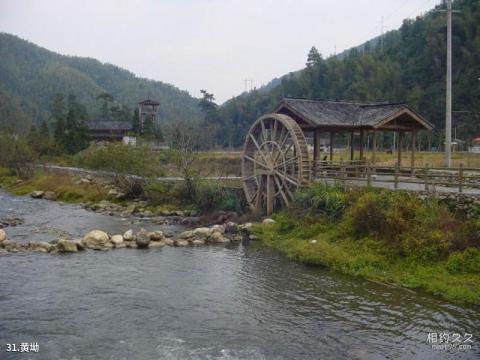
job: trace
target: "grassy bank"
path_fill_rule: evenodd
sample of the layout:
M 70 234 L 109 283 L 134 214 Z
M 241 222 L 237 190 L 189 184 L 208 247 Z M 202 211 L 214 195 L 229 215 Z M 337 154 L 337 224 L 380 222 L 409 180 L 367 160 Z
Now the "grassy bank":
M 26 195 L 38 190 L 43 191 L 50 191 L 55 193 L 57 200 L 69 203 L 96 203 L 106 199 L 119 204 L 127 205 L 132 199 L 140 199 L 147 202 L 146 209 L 155 214 L 163 211 L 182 210 L 195 210 L 205 213 L 220 210 L 243 213 L 247 207 L 241 188 L 233 188 L 217 181 L 202 181 L 194 178 L 188 188 L 184 182 L 172 184 L 167 184 L 152 180 L 135 183 L 142 188 L 138 197 L 128 197 L 120 199 L 109 196 L 111 186 L 123 186 L 123 180 L 118 183 L 114 180 L 108 181 L 98 179 L 90 183 L 79 181 L 80 177 L 62 173 L 38 171 L 34 172 L 32 176 L 27 179 L 21 179 L 10 170 L 0 167 L 0 186 L 10 192 L 17 195 Z M 128 184 L 126 190 L 119 187 L 120 191 L 127 190 L 132 184 Z
M 411 194 L 366 189 L 362 190 L 347 191 L 337 188 L 328 188 L 317 185 L 298 194 L 296 203 L 291 209 L 275 215 L 276 223 L 269 226 L 258 226 L 255 230 L 256 234 L 265 244 L 278 250 L 293 260 L 308 264 L 325 266 L 334 271 L 414 289 L 420 289 L 458 303 L 480 304 L 480 222 L 476 219 L 467 219 L 463 214 L 450 211 L 444 205 L 433 199 L 421 200 Z

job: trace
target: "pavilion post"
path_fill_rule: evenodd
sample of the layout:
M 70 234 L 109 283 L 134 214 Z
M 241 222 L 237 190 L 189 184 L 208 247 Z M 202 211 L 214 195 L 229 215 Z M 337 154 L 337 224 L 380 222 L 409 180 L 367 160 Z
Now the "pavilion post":
M 360 136 L 359 143 L 360 141 L 359 148 L 359 152 L 360 160 L 363 160 L 364 146 L 364 130 L 362 129 L 360 129 Z
M 397 161 L 399 168 L 401 165 L 402 150 L 403 138 L 403 133 L 402 131 L 398 131 L 398 137 L 397 135 L 398 141 L 397 148 L 398 154 Z
M 334 161 L 333 160 L 333 148 L 334 134 L 332 130 L 330 133 L 330 137 L 329 152 L 330 152 L 329 156 L 330 158 L 330 162 Z
M 375 165 L 376 158 L 377 140 L 377 134 L 375 129 L 373 130 L 372 145 L 372 164 Z
M 415 165 L 415 156 L 417 135 L 416 130 L 417 129 L 413 128 L 412 133 L 412 142 L 411 147 L 412 145 L 411 152 L 411 164 L 412 172 L 413 172 Z
M 316 173 L 318 169 L 319 168 L 320 152 L 320 142 L 321 134 L 320 129 L 314 129 L 314 155 L 314 159 L 313 168 Z
M 354 130 L 351 131 L 350 142 L 350 160 L 353 161 L 354 157 Z

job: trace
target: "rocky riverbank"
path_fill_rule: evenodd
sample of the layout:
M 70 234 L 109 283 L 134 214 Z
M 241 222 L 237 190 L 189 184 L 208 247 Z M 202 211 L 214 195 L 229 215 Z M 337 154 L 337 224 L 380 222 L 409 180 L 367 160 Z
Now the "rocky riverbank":
M 81 239 L 59 239 L 48 242 L 42 241 L 34 241 L 24 244 L 15 242 L 8 240 L 7 234 L 4 229 L 0 229 L 0 254 L 24 252 L 59 253 L 75 253 L 80 251 L 91 250 L 107 251 L 117 249 L 145 249 L 160 248 L 164 246 L 186 247 L 187 246 L 201 246 L 211 244 L 226 244 L 232 242 L 238 242 L 246 240 L 256 240 L 255 236 L 251 234 L 252 223 L 248 223 L 240 224 L 232 222 L 228 222 L 222 225 L 214 225 L 210 227 L 200 227 L 181 232 L 174 238 L 168 238 L 161 230 L 151 231 L 141 230 L 135 233 L 131 229 L 122 234 L 109 234 L 100 230 L 93 230 L 89 232 Z M 274 220 L 266 219 L 263 223 L 268 224 Z

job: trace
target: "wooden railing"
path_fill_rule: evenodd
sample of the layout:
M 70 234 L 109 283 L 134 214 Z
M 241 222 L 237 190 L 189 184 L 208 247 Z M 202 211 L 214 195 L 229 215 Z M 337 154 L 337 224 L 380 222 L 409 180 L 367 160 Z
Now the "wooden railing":
M 461 165 L 455 168 L 430 167 L 427 165 L 423 167 L 398 166 L 389 166 L 377 165 L 363 161 L 341 161 L 337 162 L 323 161 L 316 161 L 314 164 L 314 180 L 319 181 L 324 180 L 356 185 L 363 185 L 420 191 L 439 192 L 466 192 L 480 195 L 480 168 L 467 168 Z

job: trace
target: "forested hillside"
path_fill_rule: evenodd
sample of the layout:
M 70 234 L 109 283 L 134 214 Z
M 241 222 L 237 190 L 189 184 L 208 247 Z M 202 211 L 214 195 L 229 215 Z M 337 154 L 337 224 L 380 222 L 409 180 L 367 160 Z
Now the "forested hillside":
M 94 59 L 59 55 L 10 34 L 0 33 L 0 128 L 18 132 L 29 129 L 32 123 L 38 126 L 43 120 L 50 120 L 51 104 L 54 95 L 60 93 L 65 95 L 74 94 L 80 103 L 86 106 L 90 116 L 96 116 L 100 111 L 102 104 L 96 96 L 106 93 L 111 94 L 117 104 L 128 106 L 132 112 L 138 101 L 147 98 L 151 98 L 160 101 L 160 121 L 174 121 L 178 119 L 186 120 L 199 117 L 198 100 L 191 97 L 188 93 L 168 84 L 157 81 L 139 78 L 130 72 L 110 64 L 104 64 Z
M 232 99 L 222 106 L 219 111 L 219 117 L 224 127 L 218 134 L 223 137 L 226 146 L 231 141 L 237 146 L 243 143 L 244 135 L 253 121 L 260 115 L 271 110 L 283 96 L 312 98 L 313 99 L 345 99 L 369 101 L 406 101 L 428 119 L 435 124 L 434 145 L 438 145 L 442 141 L 445 115 L 446 30 L 446 12 L 431 11 L 427 14 L 414 20 L 405 20 L 400 29 L 385 34 L 382 49 L 380 40 L 376 38 L 344 53 L 340 56 L 324 59 L 313 48 L 309 53 L 305 69 L 282 78 L 279 84 L 266 90 L 254 91 Z M 461 11 L 453 15 L 453 124 L 456 129 L 458 138 L 468 140 L 480 134 L 480 0 L 456 0 L 453 4 L 453 8 Z

